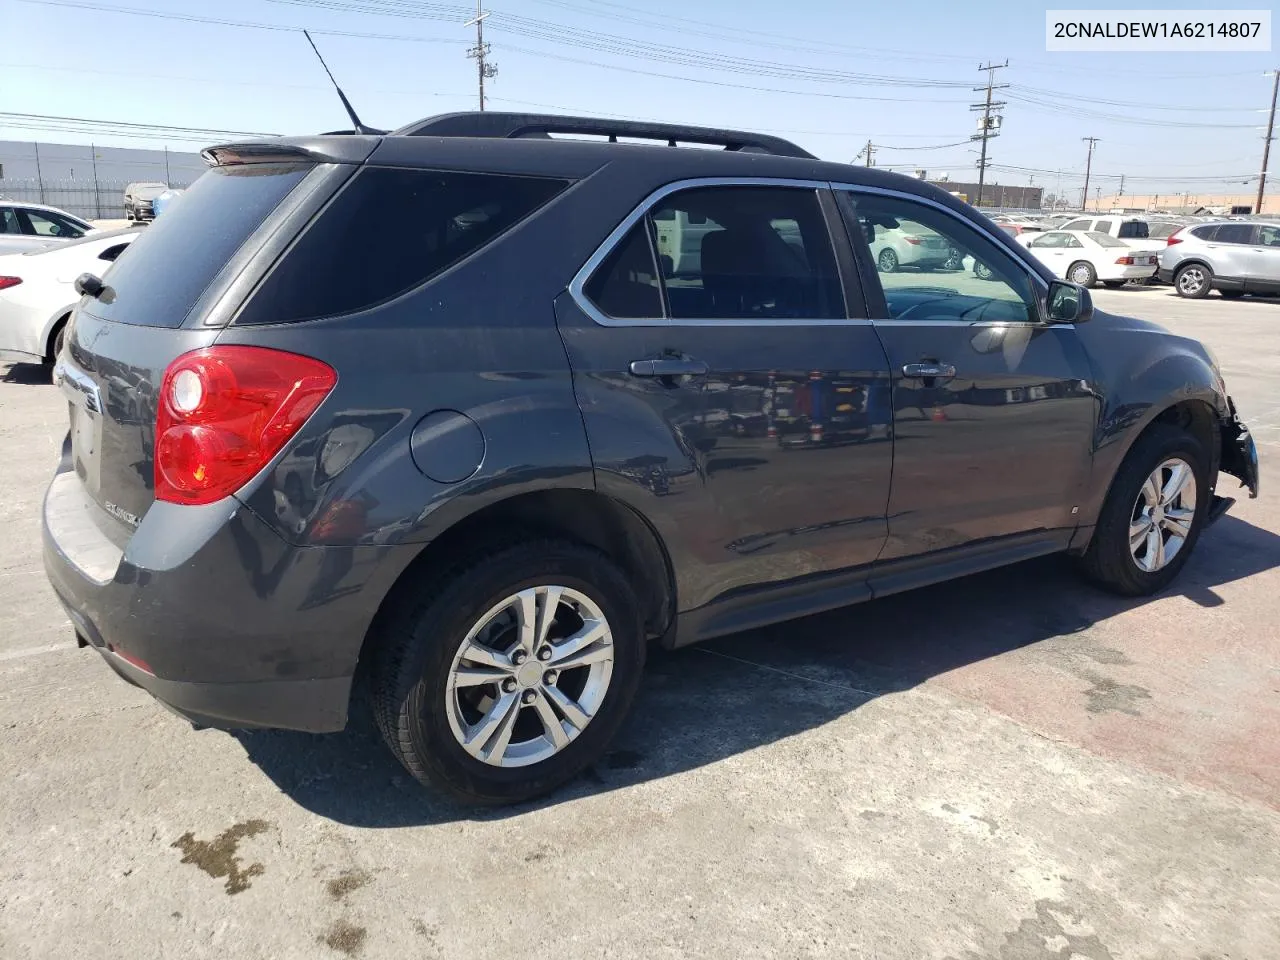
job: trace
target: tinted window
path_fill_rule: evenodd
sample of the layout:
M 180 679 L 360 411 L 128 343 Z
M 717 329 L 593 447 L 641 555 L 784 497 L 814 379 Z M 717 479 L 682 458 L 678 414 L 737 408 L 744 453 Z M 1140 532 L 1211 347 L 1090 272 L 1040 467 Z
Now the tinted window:
M 811 190 L 774 187 L 723 186 L 684 191 L 663 199 L 652 211 L 657 247 L 672 319 L 840 319 L 846 316 L 832 245 L 816 192 Z
M 1144 239 L 1150 236 L 1148 224 L 1141 221 L 1128 221 L 1120 224 L 1117 236 L 1122 239 L 1128 239 L 1139 238 Z
M 642 219 L 615 248 L 587 282 L 584 293 L 607 316 L 618 318 L 662 318 L 664 314 L 658 271 L 648 233 L 648 224 Z
M 353 312 L 391 299 L 419 285 L 490 242 L 568 186 L 566 180 L 384 168 L 369 168 L 358 173 L 305 232 L 275 268 L 239 315 L 237 323 L 271 323 L 302 320 Z M 189 196 L 172 209 L 178 214 L 189 204 Z
M 923 322 L 950 321 L 959 323 L 1036 321 L 1040 318 L 1028 269 L 968 224 L 933 207 L 900 198 L 850 193 L 859 227 L 850 232 L 870 239 L 868 253 L 878 272 L 890 318 Z M 908 221 L 923 226 L 945 246 L 948 255 L 940 261 L 913 251 L 910 255 L 899 244 L 901 226 Z M 882 255 L 887 248 L 896 251 L 891 264 Z M 924 235 L 912 233 L 921 243 L 908 246 L 923 247 Z
M 1208 225 L 1194 228 L 1190 231 L 1191 235 L 1203 240 L 1211 240 L 1217 229 L 1216 225 Z
M 1248 244 L 1253 242 L 1253 225 L 1240 223 L 1238 224 L 1223 224 L 1218 227 L 1213 239 L 1220 243 L 1229 243 Z
M 1109 234 L 1113 226 L 1113 222 L 1109 220 L 1102 220 L 1097 222 L 1093 230 L 1097 232 L 1105 233 Z
M 98 259 L 110 262 L 114 262 L 128 246 L 127 242 L 109 247 L 98 255 Z
M 21 211 L 26 217 L 30 225 L 30 232 L 42 236 L 69 238 L 78 238 L 83 236 L 85 232 L 83 228 L 69 219 L 53 212 L 25 209 Z
M 22 234 L 22 229 L 15 212 L 12 208 L 2 208 L 0 211 L 0 233 L 7 234 Z
M 152 223 L 133 243 L 130 254 L 112 267 L 110 283 L 116 297 L 110 303 L 94 299 L 87 310 L 109 320 L 148 326 L 178 327 L 207 288 L 238 249 L 310 170 L 310 165 L 254 164 L 236 167 L 214 168 L 204 174 L 185 194 L 183 202 Z

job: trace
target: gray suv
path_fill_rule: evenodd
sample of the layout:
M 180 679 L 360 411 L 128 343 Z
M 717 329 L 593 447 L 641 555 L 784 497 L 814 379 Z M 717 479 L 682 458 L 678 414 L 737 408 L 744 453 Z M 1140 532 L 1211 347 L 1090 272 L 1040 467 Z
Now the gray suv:
M 43 507 L 45 570 L 80 639 L 116 672 L 202 726 L 342 730 L 356 677 L 370 684 L 373 713 L 388 746 L 413 775 L 474 803 L 510 802 L 548 791 L 599 758 L 627 715 L 650 644 L 674 648 L 1051 553 L 1074 554 L 1092 580 L 1128 596 L 1161 591 L 1188 561 L 1198 537 L 1233 501 L 1218 491 L 1227 473 L 1257 492 L 1257 452 L 1205 347 L 1141 321 L 1094 311 L 1088 290 L 1061 280 L 972 207 L 925 182 L 875 169 L 819 161 L 787 141 L 728 130 L 484 112 L 427 118 L 389 135 L 332 135 L 232 144 L 205 151 L 211 168 L 100 277 L 85 275 L 55 377 L 68 402 L 69 428 Z M 907 223 L 936 235 L 984 271 L 879 272 L 872 245 Z M 551 137 L 552 133 L 647 139 L 650 145 Z
M 1208 223 L 1181 229 L 1170 236 L 1160 256 L 1158 276 L 1161 281 L 1172 282 L 1179 296 L 1202 299 L 1212 288 L 1227 298 L 1237 298 L 1247 294 L 1280 295 L 1280 224 L 1256 221 L 1229 221 L 1218 223 Z

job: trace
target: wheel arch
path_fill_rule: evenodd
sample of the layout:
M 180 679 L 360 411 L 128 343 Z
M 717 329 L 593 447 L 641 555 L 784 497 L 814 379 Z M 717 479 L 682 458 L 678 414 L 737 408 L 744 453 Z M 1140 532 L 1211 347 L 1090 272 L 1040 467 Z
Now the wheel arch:
M 74 305 L 70 305 L 55 312 L 46 324 L 43 332 L 44 356 L 46 361 L 50 363 L 56 361 L 53 348 L 57 336 L 60 330 L 65 327 L 74 311 Z
M 387 613 L 399 607 L 405 595 L 417 583 L 456 561 L 458 556 L 526 537 L 552 537 L 570 540 L 602 551 L 620 566 L 638 595 L 647 637 L 660 637 L 668 632 L 675 619 L 676 591 L 673 565 L 665 545 L 651 525 L 632 508 L 615 499 L 592 490 L 557 488 L 519 494 L 486 506 L 463 517 L 427 544 L 398 576 L 382 600 L 362 642 L 356 669 L 365 670 L 374 639 L 382 634 L 381 628 Z

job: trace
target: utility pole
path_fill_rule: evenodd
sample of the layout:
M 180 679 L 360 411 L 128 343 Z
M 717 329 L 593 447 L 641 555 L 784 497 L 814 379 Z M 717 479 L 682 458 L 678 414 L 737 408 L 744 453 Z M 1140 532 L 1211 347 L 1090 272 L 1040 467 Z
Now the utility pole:
M 33 143 L 35 153 L 35 157 L 37 172 L 39 196 L 39 202 L 43 204 L 45 201 L 45 193 L 41 166 L 38 141 Z
M 468 49 L 466 55 L 477 61 L 478 81 L 478 96 L 479 110 L 483 112 L 485 108 L 485 81 L 496 76 L 498 72 L 497 64 L 489 62 L 487 58 L 490 52 L 490 45 L 483 40 L 483 22 L 490 14 L 482 9 L 482 0 L 477 0 L 477 14 L 474 19 L 466 22 L 464 26 L 476 25 L 476 45 Z
M 992 100 L 993 90 L 1005 88 L 1008 84 L 994 85 L 995 70 L 1007 68 L 1008 59 L 1002 65 L 990 62 L 977 68 L 988 73 L 986 87 L 972 88 L 977 92 L 985 92 L 985 102 L 970 105 L 971 110 L 981 110 L 983 115 L 980 124 L 980 133 L 971 136 L 970 140 L 981 140 L 981 151 L 979 165 L 978 194 L 973 206 L 980 206 L 983 199 L 983 189 L 985 182 L 985 172 L 987 165 L 987 154 L 988 140 L 997 135 L 1001 119 L 998 113 L 993 119 L 992 110 L 997 111 L 1005 106 L 1005 102 Z
M 1091 161 L 1095 146 L 1099 139 L 1095 137 L 1083 137 L 1081 139 L 1089 144 L 1084 187 L 1082 193 L 1082 210 L 1087 210 L 1087 194 L 1091 172 Z
M 169 159 L 169 152 L 166 144 L 164 147 L 165 168 L 166 174 L 166 188 L 171 187 L 171 181 Z
M 1121 174 L 1117 196 L 1121 198 L 1124 194 L 1124 187 L 1125 175 Z
M 102 219 L 101 197 L 96 160 L 96 146 L 91 143 L 91 153 L 94 183 L 94 195 L 96 215 L 97 219 Z
M 1280 69 L 1272 72 L 1274 77 L 1272 98 L 1267 133 L 1264 143 L 1264 149 L 1256 203 L 1254 213 L 1261 213 L 1264 200 L 1264 194 L 1269 157 L 1270 146 L 1273 138 L 1277 100 L 1277 93 L 1280 93 Z
M 873 155 L 875 147 L 871 140 L 868 140 L 863 150 L 858 153 L 854 160 L 861 159 L 865 159 L 865 166 L 870 167 L 874 166 Z
M 1101 212 L 1100 196 L 1101 192 L 1101 186 L 1097 186 L 1099 187 L 1095 187 L 1095 212 Z

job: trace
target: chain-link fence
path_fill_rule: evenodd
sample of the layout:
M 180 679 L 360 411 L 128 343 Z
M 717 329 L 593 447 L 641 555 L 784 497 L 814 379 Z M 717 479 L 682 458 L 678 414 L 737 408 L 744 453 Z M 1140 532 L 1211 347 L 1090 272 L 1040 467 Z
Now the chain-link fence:
M 50 205 L 84 219 L 121 219 L 125 217 L 123 200 L 127 181 L 99 180 L 0 179 L 0 199 Z M 189 184 L 174 182 L 173 188 L 185 188 Z

